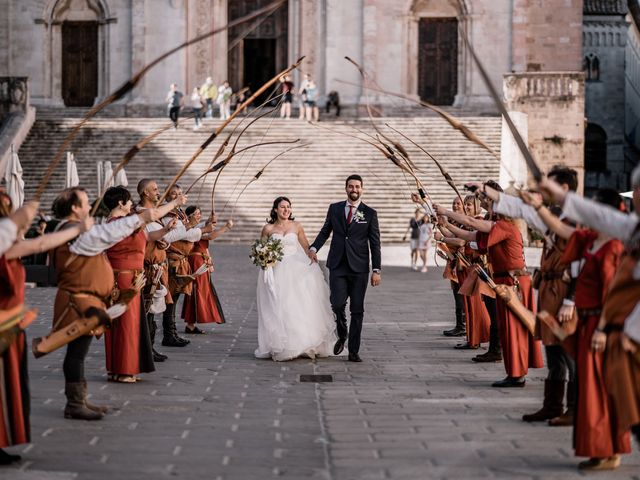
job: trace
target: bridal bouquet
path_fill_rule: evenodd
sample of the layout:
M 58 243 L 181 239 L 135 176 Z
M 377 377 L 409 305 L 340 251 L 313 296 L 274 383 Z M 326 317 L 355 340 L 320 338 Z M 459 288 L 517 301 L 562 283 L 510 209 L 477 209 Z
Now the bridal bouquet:
M 277 262 L 281 261 L 284 255 L 282 240 L 271 237 L 265 240 L 259 238 L 252 244 L 250 257 L 254 265 L 258 266 L 265 270 L 270 267 L 273 267 Z

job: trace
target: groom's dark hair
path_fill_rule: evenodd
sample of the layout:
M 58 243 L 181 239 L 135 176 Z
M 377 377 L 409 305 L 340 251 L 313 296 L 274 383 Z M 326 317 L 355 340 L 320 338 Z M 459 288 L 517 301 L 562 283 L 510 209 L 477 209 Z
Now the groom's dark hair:
M 352 174 L 346 179 L 345 184 L 345 189 L 348 185 L 349 181 L 354 180 L 359 181 L 362 187 L 363 185 L 363 180 L 361 176 L 357 174 Z

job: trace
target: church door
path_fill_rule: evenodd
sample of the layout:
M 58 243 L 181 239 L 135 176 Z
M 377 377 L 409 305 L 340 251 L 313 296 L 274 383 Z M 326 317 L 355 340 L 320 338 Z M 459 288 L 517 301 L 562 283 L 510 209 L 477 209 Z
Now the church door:
M 65 105 L 69 107 L 79 107 L 93 106 L 98 93 L 98 26 L 97 22 L 86 21 L 76 22 L 69 21 L 62 24 L 62 95 Z
M 421 18 L 419 25 L 418 89 L 418 94 L 422 100 L 437 105 L 452 105 L 458 89 L 457 81 L 458 63 L 458 26 L 456 18 Z
M 274 13 L 259 23 L 253 30 L 247 33 L 247 25 L 242 25 L 229 29 L 228 40 L 230 48 L 228 67 L 228 78 L 234 91 L 247 87 L 254 92 L 279 71 L 285 69 L 288 63 L 288 6 L 286 3 Z M 271 0 L 235 0 L 229 3 L 229 21 L 239 18 L 269 4 Z M 270 90 L 257 98 L 253 105 L 258 105 L 267 99 Z

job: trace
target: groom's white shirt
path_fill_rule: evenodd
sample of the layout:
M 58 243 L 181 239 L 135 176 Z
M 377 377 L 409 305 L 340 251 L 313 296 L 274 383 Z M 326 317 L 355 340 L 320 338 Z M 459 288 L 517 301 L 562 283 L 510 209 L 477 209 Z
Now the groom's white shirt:
M 348 218 L 350 209 L 350 207 L 353 207 L 353 214 L 355 214 L 361 203 L 361 200 L 358 200 L 357 203 L 353 203 L 348 200 L 347 200 L 345 204 L 345 218 Z

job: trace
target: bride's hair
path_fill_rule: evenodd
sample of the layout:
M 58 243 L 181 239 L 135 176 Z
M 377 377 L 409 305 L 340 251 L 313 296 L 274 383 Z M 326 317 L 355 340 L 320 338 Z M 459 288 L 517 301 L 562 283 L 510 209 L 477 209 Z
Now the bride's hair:
M 278 218 L 277 213 L 277 209 L 279 205 L 282 201 L 286 201 L 291 207 L 291 202 L 288 198 L 284 196 L 280 196 L 275 199 L 270 213 L 270 217 L 267 219 L 267 223 L 272 224 L 276 222 Z M 295 220 L 291 213 L 288 220 Z

